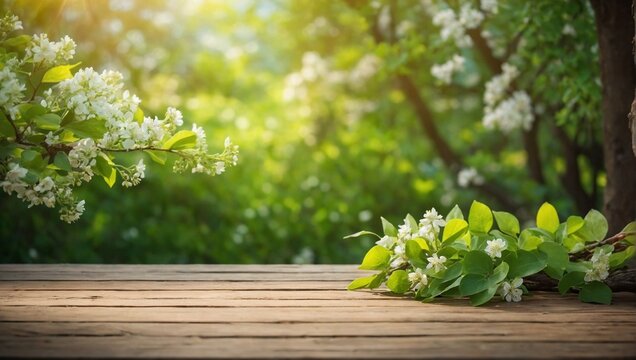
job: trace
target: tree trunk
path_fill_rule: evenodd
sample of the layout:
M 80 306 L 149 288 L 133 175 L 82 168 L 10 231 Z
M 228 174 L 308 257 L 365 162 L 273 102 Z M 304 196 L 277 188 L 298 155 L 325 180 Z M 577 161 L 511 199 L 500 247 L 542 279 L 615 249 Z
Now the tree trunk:
M 604 202 L 604 211 L 608 219 L 610 234 L 620 231 L 625 224 L 636 218 L 636 159 L 631 148 L 631 137 L 628 118 L 634 94 L 636 75 L 632 52 L 632 40 L 634 36 L 634 20 L 631 13 L 632 0 L 590 0 L 595 11 L 600 54 L 600 65 L 603 96 L 602 100 L 604 156 L 607 179 Z

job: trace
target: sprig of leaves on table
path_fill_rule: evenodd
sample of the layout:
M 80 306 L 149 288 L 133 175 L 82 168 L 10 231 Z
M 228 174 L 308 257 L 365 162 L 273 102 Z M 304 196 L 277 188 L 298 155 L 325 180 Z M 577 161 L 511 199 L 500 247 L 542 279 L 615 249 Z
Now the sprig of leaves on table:
M 608 224 L 604 216 L 596 210 L 591 210 L 585 217 L 571 216 L 561 222 L 555 208 L 546 202 L 538 210 L 535 227 L 521 229 L 519 220 L 509 212 L 493 211 L 485 204 L 474 200 L 466 219 L 457 205 L 444 218 L 433 209 L 426 212 L 419 223 L 409 214 L 398 228 L 382 217 L 384 237 L 369 231 L 362 231 L 345 238 L 372 235 L 380 238 L 367 253 L 359 268 L 363 270 L 378 270 L 376 274 L 356 279 L 348 286 L 348 290 L 375 289 L 384 284 L 392 293 L 412 295 L 417 300 L 430 301 L 438 297 L 468 297 L 471 304 L 476 306 L 488 303 L 498 292 L 506 301 L 519 301 L 528 291 L 522 279 L 542 272 L 558 282 L 558 290 L 562 294 L 575 289 L 581 301 L 594 303 L 611 304 L 612 290 L 603 282 L 612 271 L 622 268 L 635 252 L 636 222 L 629 223 L 620 233 L 606 239 Z

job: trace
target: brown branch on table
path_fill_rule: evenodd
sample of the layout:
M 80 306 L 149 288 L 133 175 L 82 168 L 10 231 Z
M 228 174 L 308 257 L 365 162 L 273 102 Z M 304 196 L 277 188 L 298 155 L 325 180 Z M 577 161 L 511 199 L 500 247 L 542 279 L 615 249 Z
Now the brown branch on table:
M 621 244 L 617 244 L 628 236 L 636 234 L 636 232 L 620 232 L 615 235 L 600 241 L 599 241 L 586 245 L 582 251 L 569 255 L 572 261 L 579 259 L 586 259 L 592 256 L 595 249 L 601 246 L 606 245 L 615 245 L 615 251 L 619 251 L 626 247 Z
M 603 281 L 615 292 L 621 291 L 636 292 L 636 269 L 630 268 L 614 271 Z M 557 291 L 558 285 L 558 281 L 549 277 L 543 273 L 538 273 L 524 278 L 524 285 L 531 291 Z

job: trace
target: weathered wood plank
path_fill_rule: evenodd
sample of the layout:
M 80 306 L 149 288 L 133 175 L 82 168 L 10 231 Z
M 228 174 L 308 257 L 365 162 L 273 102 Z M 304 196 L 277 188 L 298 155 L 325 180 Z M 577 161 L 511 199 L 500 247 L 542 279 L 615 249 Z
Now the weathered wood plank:
M 0 281 L 10 281 L 14 280 L 27 281 L 49 281 L 72 280 L 85 281 L 89 280 L 98 281 L 278 281 L 282 282 L 289 281 L 350 281 L 357 276 L 364 276 L 364 274 L 351 272 L 335 272 L 331 273 L 311 272 L 199 272 L 147 272 L 141 269 L 136 272 L 112 272 L 90 271 L 78 272 L 12 271 L 0 272 Z
M 621 342 L 505 342 L 497 337 L 466 338 L 462 337 L 442 338 L 421 336 L 415 337 L 386 337 L 381 340 L 358 337 L 259 338 L 212 338 L 190 337 L 183 338 L 167 337 L 70 337 L 55 337 L 0 338 L 0 356 L 9 357 L 56 357 L 61 358 L 78 357 L 115 358 L 119 357 L 156 358 L 386 358 L 390 359 L 407 358 L 453 358 L 469 356 L 471 358 L 509 358 L 513 357 L 536 358 L 588 358 L 635 357 L 636 353 L 632 344 Z
M 90 271 L 90 272 L 113 273 L 132 273 L 141 271 L 167 273 L 180 273 L 213 272 L 218 273 L 227 272 L 238 273 L 236 272 L 279 273 L 290 273 L 299 272 L 306 273 L 310 272 L 327 273 L 350 272 L 361 272 L 357 269 L 357 265 L 345 264 L 315 264 L 309 265 L 287 264 L 273 264 L 269 265 L 259 264 L 247 264 L 243 265 L 231 264 L 199 264 L 177 265 L 128 264 L 120 265 L 95 264 L 0 264 L 0 272 L 33 272 L 80 273 Z
M 373 323 L 346 323 L 346 326 L 337 326 L 332 323 L 220 323 L 212 324 L 182 323 L 161 325 L 140 323 L 87 323 L 65 322 L 46 323 L 38 322 L 0 322 L 0 337 L 27 337 L 32 336 L 41 337 L 70 336 L 85 337 L 94 336 L 117 337 L 137 336 L 144 337 L 193 337 L 212 338 L 235 337 L 241 338 L 260 337 L 283 337 L 287 338 L 310 337 L 364 337 L 380 339 L 388 337 L 408 336 L 481 338 L 486 337 L 501 337 L 501 342 L 534 341 L 554 341 L 557 337 L 563 342 L 605 341 L 614 342 L 635 342 L 636 338 L 632 324 L 599 323 L 592 326 L 588 323 L 571 323 L 566 325 L 558 323 L 536 323 L 531 326 L 525 323 L 509 322 L 494 322 L 485 327 L 483 323 L 461 322 L 449 323 L 445 322 L 407 323 L 379 322 Z
M 192 290 L 234 290 L 257 291 L 270 290 L 293 291 L 343 290 L 351 281 L 118 281 L 114 280 L 98 281 L 84 281 L 80 280 L 68 281 L 16 281 L 0 281 L 0 290 L 41 290 L 56 291 L 74 290 L 81 291 L 87 290 L 152 291 Z
M 366 291 L 348 291 L 342 290 L 306 291 L 276 291 L 272 290 L 254 291 L 237 290 L 233 291 L 224 290 L 210 291 L 193 290 L 181 291 L 170 290 L 157 292 L 151 291 L 94 291 L 90 290 L 74 291 L 63 290 L 59 291 L 51 291 L 35 290 L 31 291 L 11 290 L 0 290 L 0 306 L 50 306 L 149 307 L 312 307 L 360 307 L 367 306 L 410 307 L 421 308 L 422 304 L 408 297 L 396 296 L 382 290 Z M 524 306 L 532 308 L 537 306 L 544 307 L 547 300 L 551 305 L 579 306 L 578 302 L 571 295 L 562 297 L 554 294 L 537 292 L 525 297 Z M 616 293 L 612 311 L 636 312 L 636 296 L 629 293 Z M 455 300 L 440 299 L 436 303 L 458 303 L 466 300 Z M 591 312 L 599 309 L 597 305 L 586 305 Z M 502 303 L 498 306 L 512 306 Z
M 385 322 L 424 322 L 429 321 L 452 322 L 513 322 L 542 323 L 546 322 L 583 323 L 613 322 L 618 323 L 636 323 L 636 314 L 604 307 L 593 310 L 566 305 L 542 307 L 521 306 L 517 304 L 507 304 L 497 307 L 483 307 L 476 310 L 468 307 L 466 302 L 456 302 L 456 305 L 432 304 L 420 304 L 419 308 L 370 306 L 346 308 L 342 307 L 302 307 L 284 308 L 258 307 L 240 308 L 234 307 L 223 308 L 205 307 L 78 307 L 0 306 L 0 321 L 48 321 L 117 322 L 152 322 L 157 323 L 186 322 L 199 323 L 232 322 L 372 322 L 379 320 Z

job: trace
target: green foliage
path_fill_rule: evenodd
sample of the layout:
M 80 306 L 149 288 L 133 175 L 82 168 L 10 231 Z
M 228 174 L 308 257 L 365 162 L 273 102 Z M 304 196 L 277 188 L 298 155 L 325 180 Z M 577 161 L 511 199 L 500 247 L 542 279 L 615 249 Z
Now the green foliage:
M 482 101 L 485 82 L 498 72 L 487 67 L 476 47 L 462 49 L 467 71 L 457 76 L 460 83 L 439 87 L 429 73 L 432 65 L 446 61 L 456 50 L 453 44 L 443 42 L 419 0 L 370 2 L 294 0 L 271 3 L 259 1 L 235 2 L 205 1 L 198 8 L 188 2 L 163 1 L 133 2 L 119 9 L 106 1 L 79 2 L 51 0 L 32 2 L 20 0 L 3 5 L 24 19 L 24 27 L 61 36 L 67 34 L 81 44 L 75 57 L 96 69 L 116 67 L 128 74 L 126 86 L 142 98 L 146 116 L 155 117 L 166 106 L 181 107 L 188 129 L 194 121 L 206 129 L 210 146 L 221 143 L 227 134 L 239 144 L 244 155 L 238 168 L 213 181 L 199 174 L 181 178 L 151 163 L 145 181 L 134 189 L 109 188 L 99 179 L 77 193 L 91 205 L 75 226 L 56 223 L 52 209 L 26 207 L 12 196 L 0 195 L 0 211 L 16 215 L 0 219 L 0 262 L 210 263 L 287 263 L 291 262 L 352 263 L 375 241 L 373 236 L 362 237 L 360 242 L 340 239 L 363 226 L 380 235 L 383 227 L 368 220 L 381 214 L 395 223 L 404 211 L 416 214 L 427 205 L 447 210 L 455 202 L 466 210 L 482 190 L 456 185 L 456 174 L 441 164 L 436 148 L 425 136 L 419 120 L 395 75 L 407 74 L 419 90 L 443 136 L 465 166 L 475 167 L 489 185 L 501 190 L 516 207 L 505 206 L 488 196 L 493 208 L 510 211 L 552 198 L 562 217 L 575 212 L 575 204 L 558 180 L 565 171 L 563 153 L 552 135 L 553 116 L 543 116 L 537 133 L 546 183 L 538 184 L 529 175 L 521 131 L 504 134 L 484 130 Z M 520 1 L 500 2 L 499 14 L 488 17 L 481 27 L 494 35 L 493 45 L 505 49 L 522 33 L 522 45 L 514 56 L 521 73 L 517 83 L 550 113 L 556 108 L 557 120 L 569 134 L 576 134 L 582 148 L 595 149 L 600 142 L 598 65 L 594 19 L 584 2 Z M 334 71 L 347 75 L 366 54 L 380 57 L 379 70 L 369 82 L 350 82 L 333 88 L 317 81 L 308 86 L 306 99 L 289 102 L 281 100 L 288 74 L 301 72 L 305 53 L 318 53 Z M 581 156 L 581 178 L 585 188 L 603 188 L 604 171 L 595 169 Z M 412 26 L 403 34 L 391 34 L 391 42 L 376 43 L 374 30 L 389 31 L 402 23 Z M 473 234 L 464 234 L 446 244 L 459 257 L 470 245 Z M 23 52 L 31 37 L 26 35 L 2 40 L 11 52 Z M 149 151 L 147 157 L 160 164 L 171 164 L 167 152 Z M 378 13 L 394 15 L 388 30 L 377 26 Z M 585 241 L 573 232 L 564 242 L 569 251 Z M 0 135 L 14 137 L 13 129 L 0 115 Z M 141 155 L 117 154 L 116 159 L 134 165 Z M 576 36 L 564 36 L 561 29 L 567 24 L 575 28 Z M 518 212 L 521 225 L 533 220 L 533 214 Z M 465 218 L 457 206 L 446 218 Z M 60 114 L 62 130 L 73 114 Z M 40 167 L 52 159 L 37 158 L 34 164 Z M 457 12 L 464 2 L 448 2 Z M 67 144 L 78 140 L 69 129 Z M 506 235 L 506 230 L 494 213 L 498 228 Z M 490 235 L 474 243 L 484 247 Z M 134 115 L 137 122 L 145 115 L 140 111 Z M 140 13 L 152 20 L 139 22 Z
M 602 282 L 612 270 L 622 267 L 626 261 L 634 256 L 636 247 L 630 244 L 633 226 L 629 224 L 622 232 L 611 238 L 596 240 L 594 235 L 582 241 L 583 247 L 575 251 L 569 251 L 565 245 L 555 240 L 554 233 L 561 229 L 561 237 L 575 237 L 592 224 L 602 224 L 601 214 L 592 210 L 585 219 L 572 217 L 560 224 L 555 208 L 550 204 L 545 202 L 537 213 L 537 223 L 541 228 L 520 229 L 518 221 L 512 214 L 490 210 L 487 205 L 474 201 L 467 222 L 453 216 L 445 218 L 434 209 L 428 210 L 418 224 L 410 215 L 405 218 L 405 223 L 417 226 L 404 225 L 390 243 L 382 240 L 367 253 L 360 268 L 381 271 L 373 279 L 377 286 L 386 281 L 387 288 L 397 294 L 409 294 L 420 300 L 428 302 L 439 296 L 457 296 L 468 297 L 472 305 L 477 306 L 489 303 L 498 292 L 505 301 L 520 301 L 527 290 L 523 285 L 523 279 L 542 272 L 550 277 L 559 281 L 558 290 L 562 295 L 573 289 L 579 292 L 579 300 L 586 302 L 610 304 L 612 295 L 610 288 Z M 372 277 L 355 279 L 349 286 L 350 290 L 369 288 Z M 382 223 L 388 234 L 394 234 L 395 228 L 382 217 Z M 500 230 L 487 231 L 492 227 L 493 213 Z M 567 230 L 568 223 L 573 230 L 570 234 Z M 452 213 L 460 214 L 456 206 Z

